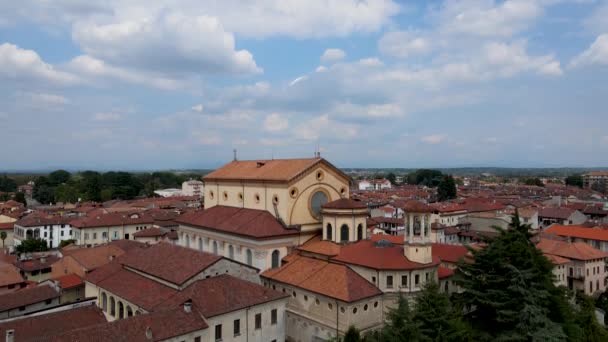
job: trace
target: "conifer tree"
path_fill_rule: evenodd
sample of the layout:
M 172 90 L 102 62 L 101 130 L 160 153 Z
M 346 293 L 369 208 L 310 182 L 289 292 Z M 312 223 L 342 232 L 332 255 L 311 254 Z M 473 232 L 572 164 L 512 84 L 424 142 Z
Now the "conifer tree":
M 400 296 L 396 307 L 389 310 L 387 317 L 387 322 L 382 332 L 381 341 L 410 342 L 423 341 L 423 340 L 420 330 L 421 323 L 412 321 L 412 314 L 410 310 L 408 301 L 405 297 Z

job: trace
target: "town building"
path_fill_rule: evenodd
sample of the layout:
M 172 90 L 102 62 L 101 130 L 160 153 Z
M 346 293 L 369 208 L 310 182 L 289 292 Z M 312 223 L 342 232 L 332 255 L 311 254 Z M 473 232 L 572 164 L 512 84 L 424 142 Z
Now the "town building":
M 604 252 L 608 252 L 608 229 L 600 227 L 587 227 L 579 225 L 562 225 L 554 224 L 545 230 L 546 235 L 554 235 L 565 238 L 569 242 L 576 242 L 585 243 Z
M 28 254 L 23 254 L 13 263 L 19 270 L 21 275 L 27 280 L 35 282 L 40 282 L 49 279 L 51 276 L 52 268 L 52 264 L 60 259 L 56 255 L 44 253 Z
M 590 189 L 604 193 L 608 193 L 608 171 L 593 171 L 583 175 L 583 182 L 584 188 Z
M 93 246 L 103 244 L 120 239 L 131 240 L 136 232 L 147 229 L 153 226 L 155 219 L 152 215 L 141 212 L 126 213 L 122 212 L 112 212 L 110 213 L 97 213 L 72 220 L 71 223 L 73 230 L 73 237 L 76 241 L 76 244 L 82 245 Z
M 551 239 L 541 238 L 536 247 L 541 250 L 545 255 L 551 255 L 556 256 L 570 260 L 569 264 L 564 261 L 557 263 L 561 265 L 566 265 L 567 271 L 566 277 L 567 281 L 567 287 L 571 290 L 579 290 L 590 296 L 604 292 L 606 288 L 606 260 L 608 257 L 608 253 L 599 250 L 584 243 L 576 242 L 569 242 Z
M 542 230 L 546 228 L 553 224 L 566 225 L 579 225 L 583 223 L 587 220 L 586 216 L 578 210 L 566 207 L 547 207 L 539 210 L 538 215 L 539 226 Z
M 35 287 L 23 289 L 17 292 L 0 295 L 0 320 L 22 316 L 26 315 L 60 305 L 60 292 L 52 286 L 48 285 L 43 285 Z
M 362 180 L 358 182 L 358 189 L 361 190 L 378 190 L 391 189 L 392 185 L 390 181 L 386 179 L 373 179 L 369 180 Z
M 49 248 L 57 248 L 63 240 L 68 240 L 72 238 L 72 228 L 68 220 L 65 218 L 57 216 L 48 216 L 38 213 L 33 213 L 13 223 L 14 225 L 14 236 L 13 234 L 14 245 L 17 246 L 27 239 L 40 239 L 45 240 Z
M 17 268 L 13 264 L 0 261 L 0 295 L 8 293 L 11 293 L 26 287 L 27 283 Z
M 202 197 L 204 193 L 204 186 L 202 181 L 189 179 L 191 180 L 183 182 L 181 191 L 184 196 L 189 196 Z

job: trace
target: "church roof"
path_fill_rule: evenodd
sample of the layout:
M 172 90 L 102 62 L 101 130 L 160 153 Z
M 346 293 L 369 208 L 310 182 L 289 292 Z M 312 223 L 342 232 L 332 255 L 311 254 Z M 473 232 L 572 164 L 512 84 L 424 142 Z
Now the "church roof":
M 322 205 L 322 208 L 327 209 L 367 209 L 367 205 L 364 203 L 359 201 L 355 201 L 350 199 L 344 198 L 340 198 L 340 199 L 326 203 Z
M 238 181 L 242 180 L 251 181 L 280 182 L 289 182 L 308 170 L 313 167 L 321 163 L 333 169 L 340 175 L 347 179 L 349 177 L 324 159 L 320 158 L 305 158 L 303 159 L 283 159 L 261 160 L 235 160 L 208 174 L 204 177 L 204 181 Z

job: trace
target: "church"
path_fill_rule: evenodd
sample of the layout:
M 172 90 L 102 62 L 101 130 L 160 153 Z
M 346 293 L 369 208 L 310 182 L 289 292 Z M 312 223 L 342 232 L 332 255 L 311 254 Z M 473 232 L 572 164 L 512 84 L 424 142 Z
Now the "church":
M 444 291 L 453 291 L 450 278 L 454 271 L 443 266 L 439 257 L 434 255 L 431 237 L 431 208 L 421 202 L 408 202 L 404 208 L 405 232 L 403 236 L 370 235 L 366 223 L 369 213 L 366 204 L 350 199 L 351 178 L 321 157 L 314 158 L 232 161 L 204 177 L 204 210 L 188 213 L 179 218 L 179 243 L 184 246 L 220 255 L 257 268 L 264 285 L 290 295 L 286 318 L 286 340 L 301 341 L 330 339 L 343 334 L 352 325 L 364 332 L 382 327 L 387 309 L 395 304 L 399 295 L 409 296 L 421 290 L 425 282 L 437 281 Z

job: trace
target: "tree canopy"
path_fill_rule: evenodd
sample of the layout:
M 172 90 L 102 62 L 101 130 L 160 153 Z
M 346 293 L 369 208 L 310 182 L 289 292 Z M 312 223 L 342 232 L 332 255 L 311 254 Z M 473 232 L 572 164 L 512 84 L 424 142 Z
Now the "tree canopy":
M 28 239 L 24 240 L 15 248 L 18 253 L 26 253 L 46 251 L 48 250 L 48 246 L 46 241 L 42 239 L 37 238 L 35 239 Z
M 420 169 L 407 175 L 407 182 L 410 184 L 422 185 L 430 187 L 436 187 L 440 182 L 443 175 L 441 171 L 428 169 Z
M 1 177 L 0 178 L 0 192 L 15 192 L 17 189 L 17 183 L 12 178 L 8 178 L 6 174 Z
M 457 191 L 456 184 L 454 178 L 450 175 L 444 175 L 438 185 L 437 190 L 438 201 L 443 201 L 457 198 Z
M 565 178 L 565 183 L 566 185 L 575 186 L 582 188 L 583 186 L 583 177 L 579 174 L 574 174 L 576 175 L 571 175 Z

